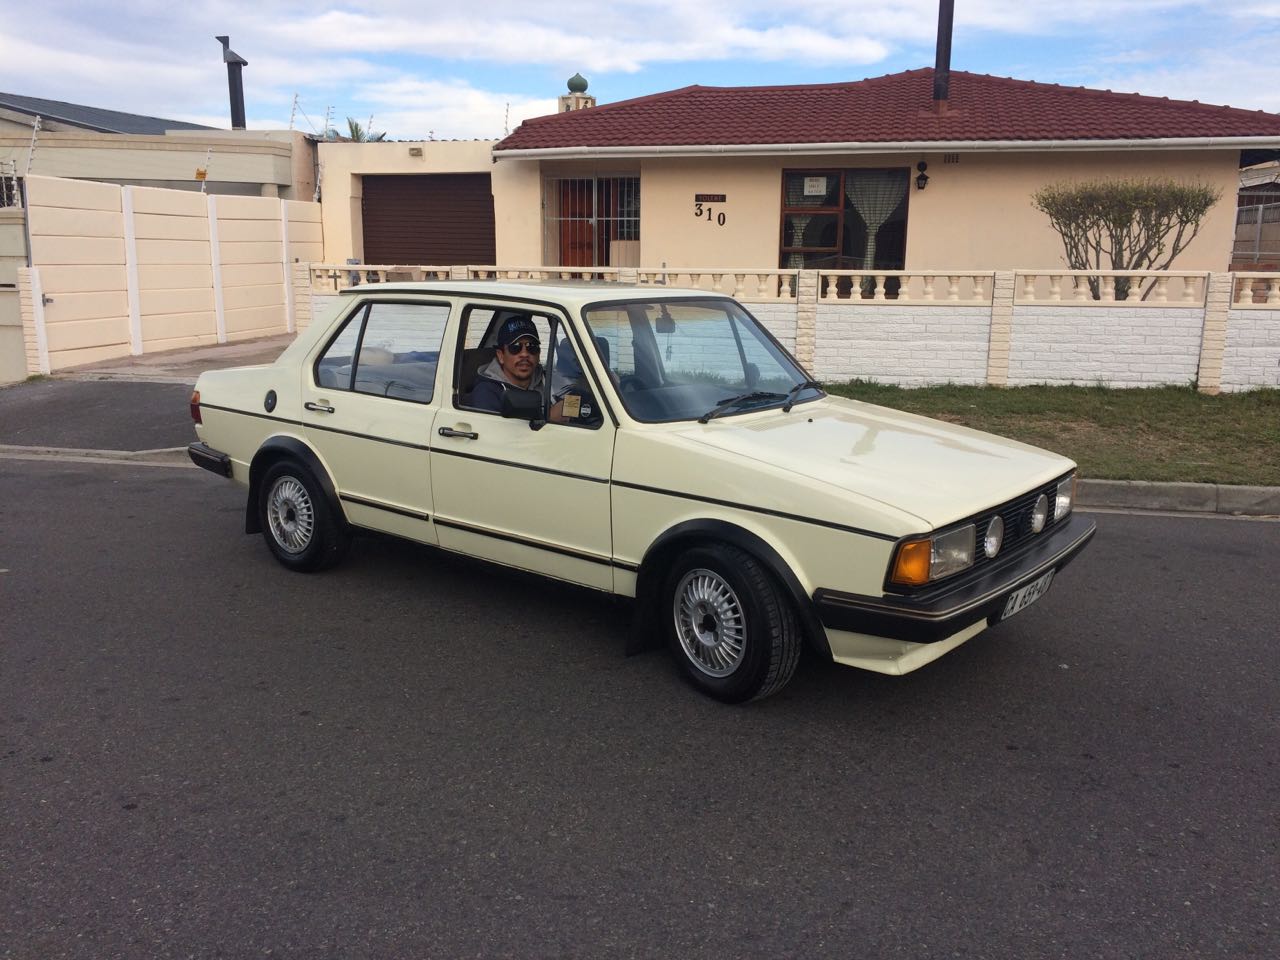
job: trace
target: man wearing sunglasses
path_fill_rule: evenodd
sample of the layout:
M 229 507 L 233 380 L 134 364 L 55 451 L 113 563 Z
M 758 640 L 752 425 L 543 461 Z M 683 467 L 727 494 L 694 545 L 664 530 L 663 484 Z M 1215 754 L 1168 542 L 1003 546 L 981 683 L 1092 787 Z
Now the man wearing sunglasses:
M 494 359 L 480 370 L 476 383 L 467 400 L 467 405 L 477 409 L 500 413 L 503 393 L 511 387 L 527 390 L 538 390 L 542 388 L 545 370 L 539 361 L 541 344 L 536 325 L 526 316 L 513 316 L 503 322 L 497 334 L 497 347 Z

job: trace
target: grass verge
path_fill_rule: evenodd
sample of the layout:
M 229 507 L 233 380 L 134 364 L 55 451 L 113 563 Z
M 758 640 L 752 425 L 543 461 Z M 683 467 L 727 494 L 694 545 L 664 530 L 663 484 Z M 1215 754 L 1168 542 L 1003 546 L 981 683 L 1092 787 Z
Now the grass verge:
M 1280 390 L 1270 389 L 1208 397 L 1187 386 L 1121 390 L 1098 387 L 1040 386 L 1010 388 L 943 386 L 913 389 L 868 382 L 825 385 L 829 393 L 916 413 L 1009 437 L 1067 455 L 1079 463 L 1082 476 L 1097 479 L 1122 479 L 1280 486 Z

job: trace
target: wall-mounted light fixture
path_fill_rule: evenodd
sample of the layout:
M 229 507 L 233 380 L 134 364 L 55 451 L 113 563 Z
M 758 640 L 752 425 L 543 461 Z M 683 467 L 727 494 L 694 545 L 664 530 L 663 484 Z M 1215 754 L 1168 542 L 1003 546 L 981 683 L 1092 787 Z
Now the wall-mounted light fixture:
M 929 182 L 929 178 L 926 172 L 928 166 L 925 161 L 920 161 L 917 165 L 918 176 L 915 179 L 915 183 L 918 190 L 924 190 Z

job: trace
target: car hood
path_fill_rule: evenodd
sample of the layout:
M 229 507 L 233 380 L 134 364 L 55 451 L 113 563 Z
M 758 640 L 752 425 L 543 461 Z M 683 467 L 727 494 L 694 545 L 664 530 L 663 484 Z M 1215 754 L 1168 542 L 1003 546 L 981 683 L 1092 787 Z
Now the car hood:
M 935 528 L 1015 497 L 1070 470 L 1074 465 L 1069 459 L 1020 442 L 912 414 L 842 398 L 830 397 L 795 407 L 785 414 L 779 408 L 680 427 L 681 438 L 731 455 L 756 460 L 913 514 Z

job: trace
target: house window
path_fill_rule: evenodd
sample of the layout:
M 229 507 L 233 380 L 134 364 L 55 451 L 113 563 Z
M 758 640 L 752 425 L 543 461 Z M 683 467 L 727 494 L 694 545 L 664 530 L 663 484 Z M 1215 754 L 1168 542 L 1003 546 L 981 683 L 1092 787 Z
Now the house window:
M 544 262 L 551 265 L 576 267 L 639 266 L 640 214 L 640 177 L 578 177 L 573 178 L 549 178 L 544 181 Z
M 784 171 L 781 217 L 780 267 L 790 269 L 859 269 L 902 270 L 905 265 L 905 244 L 909 171 L 904 168 L 884 169 L 829 169 Z

